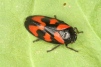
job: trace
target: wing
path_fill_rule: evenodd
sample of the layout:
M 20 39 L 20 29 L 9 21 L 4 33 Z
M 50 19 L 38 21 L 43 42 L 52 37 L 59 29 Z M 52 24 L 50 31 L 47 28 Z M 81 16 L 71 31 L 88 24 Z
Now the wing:
M 70 27 L 70 26 L 66 24 L 62 21 L 59 20 L 55 18 L 52 18 L 44 16 L 34 16 L 36 17 L 32 17 L 33 22 L 32 20 L 31 23 L 28 27 L 30 32 L 37 37 L 48 42 L 56 43 L 60 44 L 64 44 L 64 41 L 60 34 L 57 32 L 63 30 L 69 27 Z

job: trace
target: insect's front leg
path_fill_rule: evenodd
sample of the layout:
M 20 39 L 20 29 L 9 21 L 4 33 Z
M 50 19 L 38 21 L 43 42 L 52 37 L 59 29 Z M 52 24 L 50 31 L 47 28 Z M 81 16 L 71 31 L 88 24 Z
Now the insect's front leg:
M 83 33 L 83 31 L 79 31 L 76 27 L 73 28 L 77 34 L 82 33 Z
M 77 52 L 79 51 L 72 48 L 67 46 L 67 44 L 64 45 L 67 47 L 67 48 L 76 52 Z

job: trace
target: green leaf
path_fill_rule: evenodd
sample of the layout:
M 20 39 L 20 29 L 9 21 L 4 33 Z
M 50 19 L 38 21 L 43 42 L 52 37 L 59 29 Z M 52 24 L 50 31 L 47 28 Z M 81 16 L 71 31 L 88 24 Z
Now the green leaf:
M 100 50 L 101 44 L 101 30 L 100 32 L 101 26 L 101 4 L 101 0 L 56 0 L 58 1 L 54 0 L 3 0 L 1 1 L 0 2 L 0 67 L 101 67 L 101 48 Z M 83 34 L 79 34 L 76 42 L 72 44 L 69 44 L 68 46 L 73 48 L 79 51 L 80 52 L 75 52 L 66 48 L 64 45 L 62 45 L 53 51 L 48 53 L 46 51 L 50 49 L 56 45 L 42 41 L 37 42 L 33 43 L 33 39 L 34 40 L 37 38 L 32 35 L 25 29 L 24 24 L 26 17 L 32 15 L 43 15 L 51 17 L 55 17 L 53 16 L 56 15 L 58 19 L 65 21 L 65 22 L 74 27 L 77 27 L 79 30 L 84 32 Z

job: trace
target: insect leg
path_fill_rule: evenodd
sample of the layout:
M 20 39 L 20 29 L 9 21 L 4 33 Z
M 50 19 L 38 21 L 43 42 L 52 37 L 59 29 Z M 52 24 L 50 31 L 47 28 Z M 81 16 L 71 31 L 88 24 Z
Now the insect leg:
M 83 31 L 79 31 L 75 26 L 74 29 L 75 30 L 77 34 L 82 33 L 83 33 Z
M 32 42 L 36 42 L 40 40 L 41 39 L 37 39 Z
M 76 50 L 70 47 L 66 46 L 67 48 L 76 52 L 78 52 L 78 50 Z
M 54 18 L 57 19 L 56 15 L 54 15 Z
M 60 46 L 60 44 L 56 46 L 49 50 L 46 51 L 49 52 L 55 49 Z

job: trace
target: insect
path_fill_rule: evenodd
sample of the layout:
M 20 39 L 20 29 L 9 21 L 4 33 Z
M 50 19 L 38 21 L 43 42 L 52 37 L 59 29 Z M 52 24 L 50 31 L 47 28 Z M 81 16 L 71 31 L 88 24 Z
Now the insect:
M 40 15 L 33 15 L 35 16 L 30 16 L 26 18 L 25 24 L 24 24 L 26 29 L 33 35 L 37 37 L 37 39 L 32 42 L 35 42 L 40 40 L 44 40 L 44 41 L 56 44 L 56 46 L 49 50 L 46 51 L 49 52 L 55 49 L 60 46 L 60 45 L 65 44 L 66 47 L 70 49 L 76 51 L 74 52 L 78 52 L 78 51 L 70 47 L 68 47 L 68 44 L 73 43 L 77 40 L 77 34 L 82 33 L 84 32 L 82 31 L 78 31 L 78 30 L 75 26 L 74 28 L 71 26 L 65 23 L 64 21 L 57 19 L 55 15 L 54 14 L 54 18 L 49 17 Z

